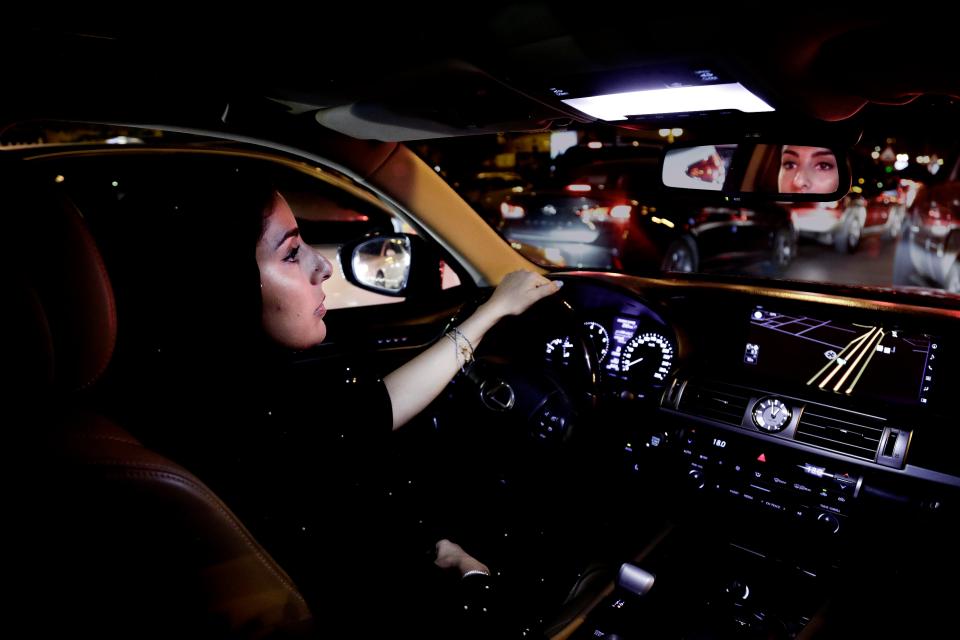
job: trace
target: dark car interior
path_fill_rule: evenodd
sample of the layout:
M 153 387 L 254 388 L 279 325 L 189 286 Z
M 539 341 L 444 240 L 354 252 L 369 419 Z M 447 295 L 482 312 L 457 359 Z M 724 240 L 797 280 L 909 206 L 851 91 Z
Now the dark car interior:
M 495 571 L 494 595 L 463 593 L 439 576 L 410 580 L 410 598 L 439 593 L 434 613 L 455 637 L 626 638 L 784 638 L 933 637 L 954 632 L 960 469 L 951 398 L 960 377 L 960 301 L 948 293 L 702 274 L 659 275 L 555 269 L 561 293 L 494 327 L 477 350 L 477 358 L 399 438 L 391 454 L 350 470 L 379 491 L 387 512 L 423 531 L 433 504 L 449 505 L 446 524 Z M 45 158 L 12 149 L 0 156 L 12 325 L 7 358 L 14 451 L 15 606 L 38 635 L 89 632 L 100 636 L 313 637 L 348 628 L 365 638 L 365 620 L 338 621 L 315 588 L 352 589 L 372 607 L 389 598 L 368 575 L 329 585 L 323 570 L 284 565 L 288 545 L 304 544 L 237 516 L 233 498 L 209 486 L 186 452 L 164 449 L 165 409 L 191 398 L 166 395 L 187 388 L 199 397 L 239 364 L 226 357 L 201 381 L 188 368 L 165 368 L 167 348 L 197 349 L 171 329 L 190 303 L 182 256 L 164 251 L 179 220 L 178 197 L 204 185 L 202 171 L 164 172 L 165 162 L 121 162 L 109 171 L 152 186 L 126 200 L 105 184 L 86 192 L 69 180 L 97 162 Z M 864 62 L 863 41 L 887 41 L 894 20 L 823 13 L 771 28 L 768 15 L 692 17 L 680 39 L 664 18 L 651 21 L 642 8 L 617 9 L 651 32 L 648 39 L 537 3 L 494 6 L 469 29 L 452 30 L 447 19 L 402 17 L 395 7 L 366 32 L 376 64 L 349 57 L 316 73 L 313 30 L 293 18 L 215 36 L 197 27 L 164 62 L 149 54 L 170 35 L 160 28 L 35 29 L 2 45 L 11 56 L 25 45 L 69 52 L 64 77 L 52 82 L 39 62 L 16 68 L 11 78 L 26 89 L 0 108 L 0 130 L 38 118 L 145 124 L 218 134 L 232 146 L 269 142 L 278 158 L 328 165 L 374 182 L 397 154 L 396 143 L 428 137 L 560 128 L 589 119 L 550 96 L 551 79 L 710 56 L 785 106 L 773 121 L 692 113 L 707 136 L 782 131 L 793 123 L 848 142 L 861 109 L 868 117 L 913 100 L 948 120 L 960 100 L 947 26 L 937 25 L 881 69 Z M 375 379 L 442 337 L 447 327 L 483 302 L 493 288 L 450 242 L 423 221 L 425 275 L 453 268 L 463 286 L 418 288 L 389 315 L 377 307 L 339 310 L 328 318 L 332 341 L 296 354 L 302 374 Z M 348 241 L 362 222 L 362 235 L 396 233 L 374 206 L 304 231 Z M 81 71 L 109 64 L 152 80 L 137 90 Z M 349 49 L 355 35 L 347 29 L 328 32 L 327 53 Z M 304 462 L 272 459 L 265 439 L 263 466 L 270 470 Z M 637 117 L 623 127 L 661 126 L 658 119 Z M 228 428 L 216 432 L 224 454 L 231 455 Z M 246 45 L 250 32 L 263 36 L 255 54 Z M 218 412 L 184 417 L 192 427 Z M 390 192 L 397 209 L 416 201 Z M 330 209 L 348 211 L 331 191 Z

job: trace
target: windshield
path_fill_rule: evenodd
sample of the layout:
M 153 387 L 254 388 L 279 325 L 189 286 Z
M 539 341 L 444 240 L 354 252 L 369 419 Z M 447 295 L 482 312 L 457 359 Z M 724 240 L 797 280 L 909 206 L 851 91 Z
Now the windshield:
M 457 190 L 485 221 L 526 258 L 551 269 L 597 269 L 644 275 L 674 272 L 692 272 L 956 292 L 960 291 L 960 265 L 956 264 L 960 240 L 960 189 L 957 180 L 957 125 L 951 111 L 924 102 L 906 107 L 869 107 L 855 120 L 863 136 L 849 151 L 852 189 L 839 201 L 814 203 L 763 202 L 731 207 L 716 198 L 660 188 L 660 160 L 665 149 L 709 138 L 710 132 L 680 129 L 636 130 L 605 125 L 532 133 L 503 134 L 412 143 L 411 147 Z

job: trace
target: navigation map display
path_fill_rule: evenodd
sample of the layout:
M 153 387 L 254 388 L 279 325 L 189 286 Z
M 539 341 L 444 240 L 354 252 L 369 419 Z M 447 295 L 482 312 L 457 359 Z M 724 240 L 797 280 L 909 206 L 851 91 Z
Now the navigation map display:
M 844 322 L 822 317 L 784 314 L 758 307 L 751 312 L 749 329 L 743 355 L 743 364 L 759 377 L 784 380 L 816 390 L 851 396 L 873 397 L 913 404 L 928 404 L 938 365 L 939 340 L 925 334 L 908 333 L 879 325 Z

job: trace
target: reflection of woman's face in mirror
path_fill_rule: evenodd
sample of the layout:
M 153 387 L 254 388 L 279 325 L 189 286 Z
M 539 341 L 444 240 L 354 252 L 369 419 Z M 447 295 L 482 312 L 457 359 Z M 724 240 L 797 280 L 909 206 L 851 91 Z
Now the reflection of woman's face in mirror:
M 839 173 L 836 159 L 830 148 L 786 145 L 782 148 L 778 182 L 778 188 L 780 193 L 833 193 L 839 188 Z

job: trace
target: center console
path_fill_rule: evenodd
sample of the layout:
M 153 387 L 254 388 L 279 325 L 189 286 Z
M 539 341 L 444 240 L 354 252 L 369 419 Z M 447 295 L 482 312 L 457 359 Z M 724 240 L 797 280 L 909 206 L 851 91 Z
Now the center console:
M 929 556 L 913 565 L 906 559 L 916 557 L 916 532 L 931 530 L 919 522 L 928 517 L 934 524 L 942 515 L 926 484 L 919 484 L 911 495 L 896 495 L 889 489 L 908 487 L 904 472 L 882 465 L 814 451 L 732 429 L 697 423 L 675 412 L 659 415 L 658 428 L 638 426 L 623 444 L 623 468 L 633 485 L 626 495 L 643 495 L 649 513 L 671 512 L 669 530 L 644 552 L 620 558 L 652 578 L 642 593 L 629 582 L 618 581 L 602 597 L 598 595 L 571 638 L 794 638 L 822 624 L 825 611 L 845 610 L 845 630 L 860 633 L 864 619 L 883 627 L 870 609 L 887 597 L 892 611 L 898 611 L 904 597 L 883 595 L 890 587 L 930 592 L 928 574 L 937 564 L 936 549 L 949 548 L 929 535 Z M 650 494 L 661 495 L 662 504 L 650 505 Z M 641 522 L 645 514 L 635 511 L 627 516 Z
M 611 592 L 598 601 L 572 638 L 721 638 L 730 637 L 793 638 L 814 619 L 832 592 L 837 573 L 834 561 L 844 543 L 844 536 L 856 531 L 855 520 L 863 480 L 856 467 L 704 427 L 688 427 L 651 432 L 627 444 L 627 465 L 639 484 L 660 483 L 687 505 L 692 516 L 677 519 L 659 542 L 629 561 L 639 572 L 651 574 L 651 587 L 639 594 L 629 581 L 619 581 Z
M 797 448 L 673 417 L 672 427 L 635 432 L 624 447 L 624 471 L 633 478 L 634 494 L 663 493 L 662 502 L 677 506 L 663 535 L 642 552 L 622 559 L 628 563 L 627 575 L 650 575 L 649 580 L 619 580 L 595 599 L 569 638 L 758 638 L 773 639 L 807 637 L 823 626 L 842 636 L 880 633 L 890 624 L 909 631 L 924 621 L 942 620 L 951 608 L 938 604 L 944 597 L 930 576 L 942 566 L 958 567 L 957 554 L 942 555 L 952 547 L 943 524 L 942 503 L 933 499 L 929 484 L 912 485 L 910 494 L 894 493 L 908 486 L 903 474 Z M 885 485 L 888 476 L 897 482 Z
M 693 491 L 714 494 L 729 501 L 768 512 L 802 528 L 814 528 L 825 534 L 839 534 L 858 499 L 863 479 L 854 466 L 830 460 L 823 461 L 780 447 L 766 446 L 761 442 L 733 438 L 723 433 L 689 427 L 678 434 L 680 455 L 686 464 L 684 481 Z
M 689 529 L 679 529 L 671 532 L 663 542 L 650 553 L 623 568 L 620 575 L 631 576 L 639 571 L 649 574 L 650 587 L 640 595 L 633 587 L 635 581 L 619 580 L 613 591 L 599 603 L 572 637 L 581 639 L 592 638 L 622 639 L 631 638 L 793 638 L 806 627 L 824 604 L 823 593 L 828 577 L 800 564 L 738 544 L 713 545 L 708 536 Z

